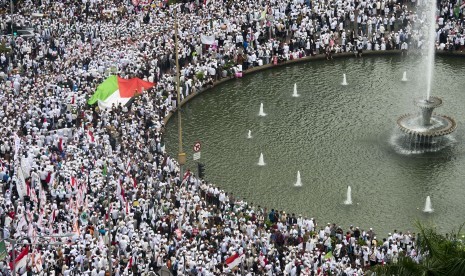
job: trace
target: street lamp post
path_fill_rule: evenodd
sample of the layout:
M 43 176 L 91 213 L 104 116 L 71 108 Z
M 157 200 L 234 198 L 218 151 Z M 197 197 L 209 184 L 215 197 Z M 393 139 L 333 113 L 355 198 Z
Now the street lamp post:
M 174 11 L 175 19 L 175 49 L 176 67 L 176 71 L 177 79 L 176 83 L 177 97 L 178 107 L 177 105 L 178 123 L 179 149 L 178 158 L 178 162 L 180 166 L 180 177 L 182 182 L 183 172 L 183 167 L 186 162 L 186 153 L 183 152 L 182 135 L 181 105 L 180 88 L 180 71 L 179 64 L 178 41 L 178 29 L 177 10 L 176 6 Z

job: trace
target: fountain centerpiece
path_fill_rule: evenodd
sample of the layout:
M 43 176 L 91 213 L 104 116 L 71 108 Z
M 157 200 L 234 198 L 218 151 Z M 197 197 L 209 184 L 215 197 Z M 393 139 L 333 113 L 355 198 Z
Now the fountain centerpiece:
M 457 124 L 453 118 L 443 115 L 434 114 L 433 110 L 438 107 L 442 106 L 443 102 L 440 97 L 431 96 L 434 67 L 436 36 L 436 14 L 437 10 L 436 1 L 432 0 L 426 0 L 422 5 L 422 19 L 417 28 L 424 36 L 425 43 L 423 49 L 422 62 L 421 66 L 425 68 L 425 75 L 421 76 L 424 81 L 426 97 L 414 100 L 414 104 L 420 110 L 419 114 L 407 114 L 400 116 L 397 120 L 397 125 L 408 141 L 407 145 L 414 145 L 414 151 L 418 152 L 433 151 L 437 150 L 448 144 L 448 135 L 456 130 Z M 407 80 L 405 71 L 403 80 Z M 411 153 L 411 146 L 409 150 Z
M 433 110 L 438 107 L 442 106 L 443 103 L 442 98 L 431 96 L 426 99 L 416 99 L 415 104 L 420 110 L 420 114 L 406 114 L 399 117 L 397 123 L 399 129 L 410 137 L 413 138 L 415 143 L 419 142 L 424 145 L 433 144 L 436 137 L 441 137 L 450 134 L 455 131 L 457 126 L 455 121 L 453 118 L 443 115 L 433 114 Z

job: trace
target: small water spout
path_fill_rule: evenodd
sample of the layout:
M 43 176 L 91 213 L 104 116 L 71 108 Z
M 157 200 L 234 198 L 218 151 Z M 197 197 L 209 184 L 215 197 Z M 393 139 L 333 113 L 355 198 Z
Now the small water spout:
M 294 186 L 299 187 L 303 186 L 302 185 L 300 171 L 298 171 L 297 174 L 297 179 L 295 184 L 294 185 Z
M 407 73 L 405 70 L 403 73 L 403 78 L 400 80 L 403 82 L 407 82 L 408 81 L 407 77 Z
M 347 191 L 346 200 L 344 202 L 345 205 L 351 205 L 353 204 L 351 194 L 351 188 L 352 187 L 348 186 Z
M 250 139 L 252 138 L 251 130 L 248 130 L 248 133 L 247 138 Z
M 266 165 L 264 161 L 264 158 L 263 153 L 261 153 L 259 158 L 258 165 L 260 166 L 264 166 Z
M 425 203 L 425 208 L 424 206 L 423 212 L 427 213 L 431 213 L 435 210 L 432 207 L 430 196 L 427 196 Z
M 297 85 L 295 82 L 294 87 L 294 88 L 292 96 L 295 97 L 299 97 L 300 96 L 297 91 Z
M 261 103 L 259 112 L 259 116 L 262 116 L 263 117 L 267 115 L 268 114 L 264 113 L 263 103 Z
M 346 74 L 343 74 L 343 83 L 342 81 L 341 85 L 346 86 L 348 85 L 346 77 Z

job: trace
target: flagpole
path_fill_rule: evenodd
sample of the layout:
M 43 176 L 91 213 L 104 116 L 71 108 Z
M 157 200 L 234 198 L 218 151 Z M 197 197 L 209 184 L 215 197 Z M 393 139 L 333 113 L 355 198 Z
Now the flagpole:
M 111 198 L 110 188 L 109 184 L 108 167 L 107 168 L 106 177 L 106 181 L 108 192 L 108 196 L 107 194 L 108 200 L 108 207 L 107 205 L 108 211 L 108 254 L 109 270 L 110 276 L 112 276 L 112 254 L 111 249 L 112 227 L 111 212 L 110 214 Z
M 16 263 L 15 261 L 16 257 L 15 248 L 16 244 L 16 240 L 12 240 L 12 244 L 13 248 L 12 256 L 13 262 L 12 260 L 13 266 L 13 270 L 12 275 L 15 276 L 16 276 Z
M 181 182 L 183 177 L 183 167 L 186 162 L 186 155 L 183 151 L 182 136 L 182 129 L 181 108 L 180 85 L 180 78 L 178 44 L 178 30 L 177 9 L 176 5 L 174 9 L 175 25 L 175 49 L 176 67 L 176 71 L 177 79 L 176 83 L 177 97 L 177 103 L 178 125 L 178 138 L 179 146 L 178 157 L 178 161 L 180 169 L 180 176 Z

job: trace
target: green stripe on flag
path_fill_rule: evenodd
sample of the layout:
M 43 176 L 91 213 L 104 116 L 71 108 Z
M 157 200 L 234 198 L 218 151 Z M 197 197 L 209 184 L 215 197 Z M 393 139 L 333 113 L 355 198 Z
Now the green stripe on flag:
M 90 105 L 94 104 L 99 100 L 103 101 L 106 99 L 116 91 L 118 90 L 118 83 L 117 76 L 113 75 L 109 77 L 97 87 L 96 91 L 88 101 L 89 106 Z
M 102 171 L 102 175 L 105 176 L 107 175 L 107 164 L 105 163 Z
M 329 251 L 324 257 L 325 260 L 330 259 L 333 257 L 332 251 Z

